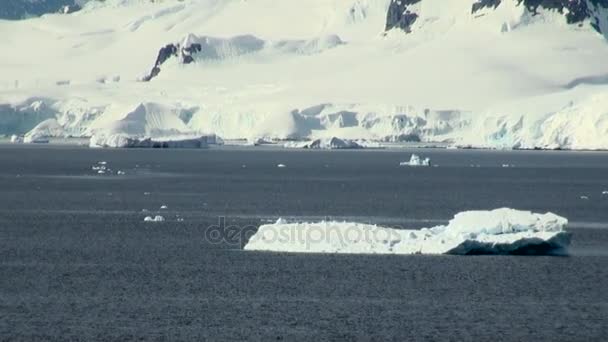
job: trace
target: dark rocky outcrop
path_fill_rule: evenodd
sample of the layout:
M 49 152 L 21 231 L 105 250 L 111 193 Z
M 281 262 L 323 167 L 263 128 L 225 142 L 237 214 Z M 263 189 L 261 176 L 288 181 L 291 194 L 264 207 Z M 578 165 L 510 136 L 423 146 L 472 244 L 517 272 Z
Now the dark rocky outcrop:
M 608 22 L 608 0 L 477 0 L 472 6 L 471 13 L 474 14 L 479 12 L 484 9 L 496 9 L 503 3 L 510 1 L 516 1 L 517 5 L 524 6 L 532 16 L 539 15 L 541 10 L 556 11 L 564 15 L 568 24 L 582 25 L 586 20 L 590 21 L 591 26 L 608 37 L 608 32 L 601 32 L 601 22 Z M 419 15 L 411 9 L 411 5 L 418 3 L 425 0 L 392 0 L 388 10 L 385 31 L 395 28 L 399 28 L 407 33 L 411 32 L 411 26 L 417 20 Z
M 82 0 L 0 0 L 0 19 L 18 20 L 30 17 L 35 17 L 50 13 L 71 13 L 80 9 L 80 4 L 86 2 Z
M 472 8 L 471 13 L 474 14 L 485 8 L 496 8 L 501 4 L 501 0 L 480 0 L 478 1 L 472 5 Z
M 582 23 L 584 20 L 589 18 L 589 13 L 587 4 L 587 0 L 517 0 L 519 5 L 523 4 L 532 15 L 539 15 L 539 9 L 552 10 L 558 11 L 559 13 L 564 14 L 569 24 L 575 24 Z
M 178 44 L 169 44 L 165 46 L 160 49 L 154 66 L 148 75 L 143 78 L 143 81 L 148 82 L 159 74 L 161 70 L 161 65 L 165 62 L 172 57 L 176 57 L 180 58 L 180 62 L 184 64 L 189 64 L 194 62 L 193 55 L 197 53 L 202 51 L 202 44 L 194 43 L 190 45 L 182 47 Z
M 399 28 L 406 32 L 411 32 L 411 27 L 415 22 L 418 18 L 418 15 L 410 10 L 407 7 L 420 2 L 423 0 L 392 0 L 388 10 L 385 31 L 390 30 L 394 28 Z

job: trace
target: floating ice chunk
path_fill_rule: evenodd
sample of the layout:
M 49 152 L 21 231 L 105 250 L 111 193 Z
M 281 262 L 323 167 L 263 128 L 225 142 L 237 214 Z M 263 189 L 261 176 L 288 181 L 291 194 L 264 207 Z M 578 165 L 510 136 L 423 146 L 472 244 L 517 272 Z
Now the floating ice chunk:
M 125 175 L 126 173 L 124 171 L 118 170 L 117 173 L 117 175 Z
M 144 192 L 144 196 L 148 196 L 152 193 L 149 192 Z
M 158 215 L 154 216 L 156 217 L 146 216 L 144 219 L 145 222 L 164 222 L 165 220 L 166 219 L 162 216 Z
M 165 210 L 169 208 L 167 207 L 169 206 L 163 205 L 159 208 L 162 210 Z
M 402 162 L 398 165 L 403 166 L 430 166 L 431 162 L 430 163 L 430 158 L 426 158 L 422 159 L 421 157 L 416 154 L 412 154 L 410 159 L 409 162 Z
M 564 230 L 569 220 L 552 213 L 541 214 L 505 208 L 488 211 L 471 211 L 459 213 L 445 226 L 439 226 L 417 230 L 390 229 L 368 224 L 341 222 L 297 223 L 288 223 L 281 219 L 273 224 L 262 225 L 246 245 L 245 250 L 316 253 L 413 254 L 552 254 L 564 253 L 570 242 L 570 234 Z
M 107 162 L 105 161 L 99 161 L 98 164 L 101 165 L 107 165 Z
M 287 224 L 288 223 L 287 220 L 286 220 L 282 218 L 278 218 L 276 222 L 274 223 L 278 225 L 284 224 Z
M 105 174 L 105 170 L 101 169 L 96 172 L 99 174 Z
M 608 195 L 608 190 L 604 190 L 603 192 L 602 190 L 602 195 Z
M 24 138 L 22 136 L 16 135 L 12 135 L 10 139 L 10 142 L 15 144 L 22 143 L 24 142 Z
M 278 164 L 277 167 L 280 168 L 286 168 L 286 165 L 284 164 Z
M 581 195 L 580 198 L 580 199 L 584 200 L 588 200 L 589 198 L 589 197 L 585 195 Z

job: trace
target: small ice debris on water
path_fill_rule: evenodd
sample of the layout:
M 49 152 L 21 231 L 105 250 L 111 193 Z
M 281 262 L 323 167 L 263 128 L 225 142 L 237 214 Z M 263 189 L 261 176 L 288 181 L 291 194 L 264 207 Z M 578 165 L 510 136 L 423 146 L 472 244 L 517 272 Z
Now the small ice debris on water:
M 278 218 L 275 223 L 276 224 L 287 224 L 288 222 L 288 221 L 282 218 Z
M 280 168 L 286 168 L 286 165 L 284 164 L 278 164 L 277 167 Z
M 580 199 L 584 200 L 588 200 L 590 198 L 587 196 L 583 195 L 579 197 L 581 198 Z
M 118 170 L 117 173 L 117 175 L 125 175 L 126 173 L 124 171 Z
M 410 158 L 409 162 L 400 162 L 399 166 L 430 166 L 431 164 L 430 158 L 426 158 L 422 159 L 421 157 L 416 154 L 412 154 Z
M 158 215 L 154 217 L 148 216 L 147 215 L 144 219 L 144 222 L 161 222 L 165 221 L 165 218 L 162 216 Z
M 105 165 L 108 163 L 105 161 L 101 161 L 97 163 L 100 165 Z
M 163 205 L 159 208 L 162 209 L 167 209 L 169 208 L 165 205 Z
M 604 190 L 603 192 L 602 190 L 602 195 L 608 195 L 608 190 Z
M 505 168 L 514 167 L 514 165 L 510 164 L 502 164 L 502 167 Z
M 178 217 L 177 220 L 177 222 L 184 222 L 184 219 L 180 217 Z
M 150 192 L 144 192 L 145 197 L 146 196 L 149 196 L 150 194 Z
M 105 170 L 98 170 L 97 173 L 100 174 L 105 174 Z
M 142 209 L 141 212 L 149 212 L 149 210 L 147 209 Z

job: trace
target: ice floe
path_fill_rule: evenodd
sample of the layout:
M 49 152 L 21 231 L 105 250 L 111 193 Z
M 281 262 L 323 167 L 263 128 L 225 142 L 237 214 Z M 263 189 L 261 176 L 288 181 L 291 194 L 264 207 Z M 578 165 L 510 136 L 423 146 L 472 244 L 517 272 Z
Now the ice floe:
M 288 167 L 284 164 L 278 164 L 277 167 L 280 168 L 285 168 Z
M 165 220 L 165 218 L 163 216 L 157 215 L 153 217 L 151 216 L 147 216 L 144 218 L 144 222 L 164 222 Z
M 111 173 L 112 171 L 108 166 L 106 161 L 99 161 L 91 167 L 91 170 L 100 175 L 106 174 L 107 173 Z
M 415 230 L 387 228 L 374 225 L 350 222 L 289 223 L 282 219 L 273 224 L 262 225 L 245 246 L 245 250 L 285 252 L 366 254 L 456 254 L 460 255 L 481 254 L 566 254 L 571 235 L 565 229 L 568 223 L 567 219 L 552 213 L 541 214 L 505 208 L 488 211 L 469 211 L 458 213 L 447 225 Z
M 430 166 L 431 164 L 430 158 L 422 158 L 416 154 L 412 154 L 410 160 L 407 162 L 402 162 L 401 161 L 400 166 Z

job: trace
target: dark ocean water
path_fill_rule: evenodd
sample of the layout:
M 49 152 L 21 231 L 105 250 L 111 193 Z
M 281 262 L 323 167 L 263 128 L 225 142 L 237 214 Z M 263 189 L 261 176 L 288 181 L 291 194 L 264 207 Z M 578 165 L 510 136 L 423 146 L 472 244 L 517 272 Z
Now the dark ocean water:
M 295 151 L 276 149 L 223 148 L 207 150 L 92 150 L 73 147 L 0 145 L 0 340 L 299 340 L 368 340 L 372 339 L 450 341 L 471 340 L 606 341 L 608 337 L 608 194 L 608 153 L 582 152 L 415 150 L 439 165 L 430 169 L 397 167 L 413 151 Z M 573 239 L 570 257 L 302 255 L 244 252 L 242 246 L 259 225 L 282 217 L 303 220 L 341 219 L 411 228 L 442 224 L 459 211 L 503 207 L 553 212 L 569 218 Z M 90 168 L 103 160 L 115 173 L 99 175 Z M 164 215 L 164 223 L 143 223 L 145 215 Z

